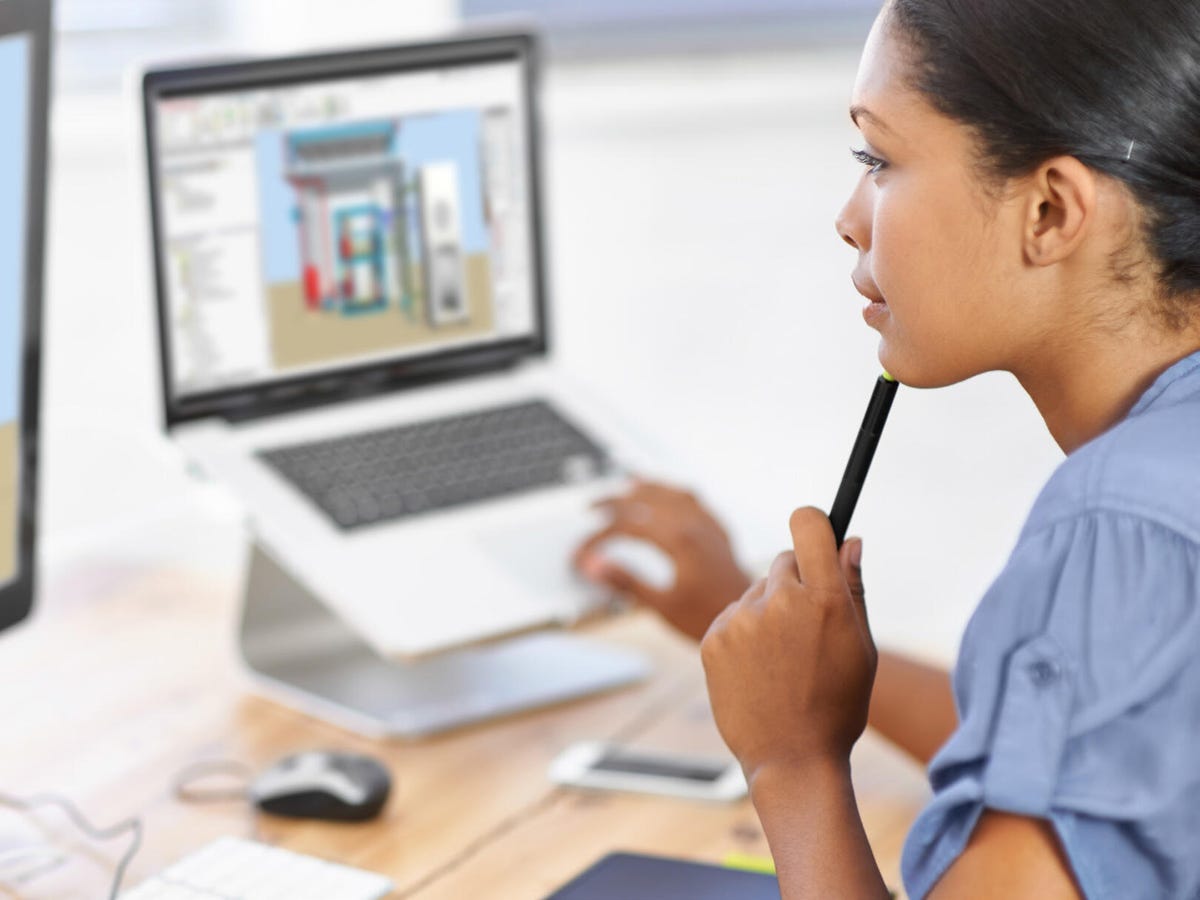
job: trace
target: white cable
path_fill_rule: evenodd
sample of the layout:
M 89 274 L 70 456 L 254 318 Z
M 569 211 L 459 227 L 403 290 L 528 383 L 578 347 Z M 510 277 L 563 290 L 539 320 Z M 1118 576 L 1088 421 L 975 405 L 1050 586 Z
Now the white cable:
M 15 887 L 30 881 L 63 864 L 67 858 L 65 854 L 49 843 L 35 843 L 13 848 L 0 852 L 0 884 L 7 884 Z
M 69 799 L 51 794 L 43 794 L 25 798 L 0 793 L 0 804 L 27 813 L 41 807 L 52 806 L 59 809 L 85 834 L 93 840 L 104 841 L 119 837 L 128 832 L 131 836 L 129 846 L 117 864 L 109 894 L 109 900 L 116 900 L 126 869 L 141 845 L 143 828 L 140 818 L 132 817 L 106 827 L 98 827 L 91 823 Z

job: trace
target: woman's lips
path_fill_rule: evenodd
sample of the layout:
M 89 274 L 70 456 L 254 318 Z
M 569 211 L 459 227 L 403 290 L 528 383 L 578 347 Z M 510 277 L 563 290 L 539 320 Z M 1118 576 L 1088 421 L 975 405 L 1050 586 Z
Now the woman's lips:
M 873 327 L 887 315 L 888 309 L 887 304 L 882 295 L 873 285 L 869 288 L 865 287 L 858 279 L 852 277 L 855 288 L 861 295 L 869 301 L 863 308 L 862 315 L 867 324 Z
M 888 315 L 888 305 L 883 301 L 875 301 L 873 300 L 864 305 L 862 312 L 863 319 L 871 327 L 877 328 Z
M 886 302 L 881 293 L 873 284 L 868 287 L 864 286 L 864 283 L 854 276 L 852 276 L 852 282 L 855 288 L 861 295 L 869 300 L 873 303 L 885 304 Z

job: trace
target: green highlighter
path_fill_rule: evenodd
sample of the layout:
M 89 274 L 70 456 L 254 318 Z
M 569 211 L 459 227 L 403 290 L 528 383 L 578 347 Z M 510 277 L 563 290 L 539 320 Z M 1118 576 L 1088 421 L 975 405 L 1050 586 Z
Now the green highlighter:
M 773 875 L 777 873 L 772 858 L 743 853 L 731 853 L 722 858 L 722 865 L 728 868 Z

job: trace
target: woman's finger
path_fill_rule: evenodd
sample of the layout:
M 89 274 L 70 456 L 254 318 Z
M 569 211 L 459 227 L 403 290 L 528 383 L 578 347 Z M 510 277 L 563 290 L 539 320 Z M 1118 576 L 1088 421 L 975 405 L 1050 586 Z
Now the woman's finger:
M 635 576 L 626 569 L 601 554 L 594 554 L 584 560 L 580 568 L 589 581 L 605 586 L 618 593 L 632 599 L 639 604 L 661 611 L 666 605 L 664 595 Z
M 839 559 L 845 579 L 853 600 L 857 616 L 865 634 L 869 636 L 870 633 L 861 568 L 861 562 L 863 542 L 860 538 L 851 538 L 845 542 L 839 553 Z
M 760 601 L 769 594 L 769 587 L 767 579 L 760 579 L 751 585 L 737 602 L 730 604 L 731 610 L 741 606 L 752 606 Z
M 655 512 L 653 504 L 645 502 L 634 495 L 625 495 L 617 497 L 607 498 L 592 503 L 592 508 L 604 511 L 614 520 L 625 520 L 633 522 L 649 522 L 655 518 Z
M 843 583 L 843 576 L 831 523 L 824 512 L 814 507 L 804 507 L 793 511 L 789 524 L 793 540 L 794 553 L 801 583 L 823 590 L 840 588 Z
M 769 569 L 766 583 L 774 590 L 785 579 L 798 580 L 799 576 L 794 551 L 789 550 L 777 554 Z
M 604 543 L 615 537 L 629 537 L 648 541 L 670 555 L 670 548 L 666 546 L 655 528 L 650 524 L 626 518 L 618 518 L 588 537 L 578 546 L 573 555 L 573 563 L 577 566 L 581 565 L 585 557 L 596 554 Z
M 608 541 L 617 537 L 630 537 L 642 539 L 655 544 L 667 552 L 655 538 L 650 529 L 635 523 L 617 521 L 587 538 L 575 551 L 572 561 L 576 569 L 588 580 L 629 596 L 639 603 L 661 610 L 666 604 L 666 594 L 652 587 L 614 561 L 605 556 L 603 546 Z
M 685 490 L 656 482 L 639 482 L 635 483 L 629 494 L 631 498 L 652 503 L 662 504 L 671 508 L 686 507 L 691 508 L 699 505 L 695 495 Z

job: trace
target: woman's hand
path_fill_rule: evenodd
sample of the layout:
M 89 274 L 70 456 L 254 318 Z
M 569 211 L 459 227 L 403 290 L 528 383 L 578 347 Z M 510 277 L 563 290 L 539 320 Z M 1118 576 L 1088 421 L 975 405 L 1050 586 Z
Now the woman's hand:
M 711 701 L 719 731 L 744 768 L 749 783 L 768 771 L 796 772 L 846 764 L 851 748 L 865 729 L 877 655 L 868 627 L 860 570 L 861 540 L 848 541 L 838 553 L 829 520 L 822 511 L 806 507 L 793 513 L 790 523 L 794 549 L 778 555 L 766 579 L 758 582 L 713 622 L 700 647 Z
M 575 565 L 585 577 L 658 611 L 675 628 L 699 641 L 716 616 L 745 592 L 751 582 L 737 563 L 728 535 L 714 517 L 692 494 L 659 484 L 637 480 L 628 494 L 601 501 L 598 506 L 610 513 L 609 525 L 587 539 L 574 554 Z M 658 591 L 603 555 L 603 542 L 618 535 L 653 542 L 672 559 L 676 571 L 673 586 Z

